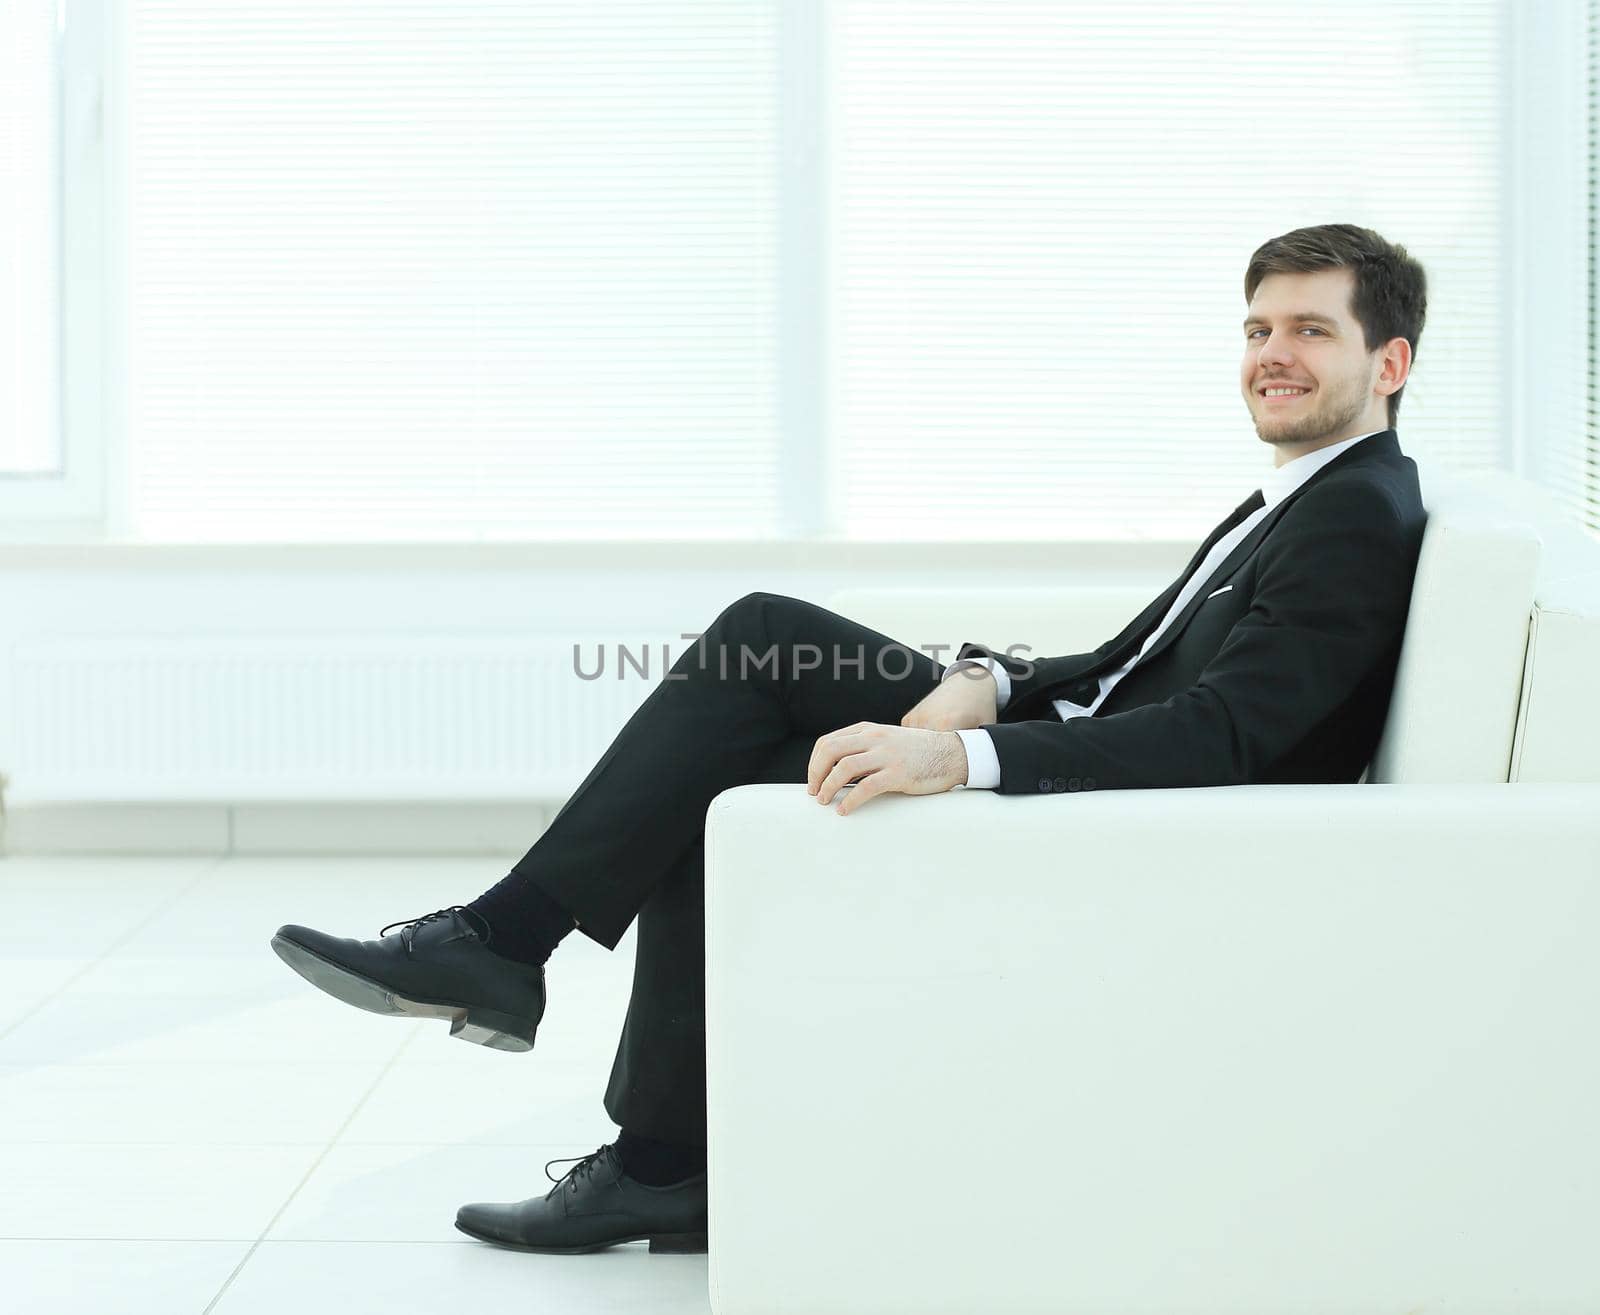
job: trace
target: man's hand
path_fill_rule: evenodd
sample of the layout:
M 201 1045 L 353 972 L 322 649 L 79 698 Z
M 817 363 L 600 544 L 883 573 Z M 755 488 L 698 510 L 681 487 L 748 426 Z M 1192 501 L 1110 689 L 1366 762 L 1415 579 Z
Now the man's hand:
M 997 721 L 998 686 L 993 674 L 979 666 L 961 670 L 948 677 L 902 717 L 900 724 L 905 727 L 944 731 L 974 729 Z
M 964 745 L 954 731 L 937 731 L 860 722 L 818 738 L 808 768 L 807 789 L 825 806 L 846 784 L 855 782 L 854 788 L 836 806 L 840 815 L 853 811 L 870 798 L 883 793 L 929 794 L 947 791 L 967 780 L 967 765 Z

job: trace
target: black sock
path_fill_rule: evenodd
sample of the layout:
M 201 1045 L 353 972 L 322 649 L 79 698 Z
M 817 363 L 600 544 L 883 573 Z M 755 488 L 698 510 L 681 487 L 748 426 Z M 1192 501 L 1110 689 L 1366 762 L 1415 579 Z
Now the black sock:
M 524 876 L 512 874 L 464 907 L 487 926 L 486 947 L 506 959 L 533 965 L 544 964 L 563 937 L 575 928 L 575 920 Z
M 684 1181 L 706 1171 L 706 1147 L 664 1142 L 639 1136 L 623 1129 L 615 1144 L 627 1175 L 643 1185 L 664 1186 Z

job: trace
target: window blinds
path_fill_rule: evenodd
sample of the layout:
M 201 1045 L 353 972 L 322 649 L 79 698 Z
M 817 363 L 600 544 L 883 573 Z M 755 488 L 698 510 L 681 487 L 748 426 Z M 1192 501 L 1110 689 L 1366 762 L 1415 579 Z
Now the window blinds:
M 151 539 L 527 538 L 765 536 L 780 526 L 777 75 L 778 3 L 206 4 L 136 0 L 128 17 L 130 498 L 135 533 Z M 1501 66 L 1498 0 L 1365 0 L 1333 8 L 1152 2 L 1118 9 L 1016 0 L 832 1 L 826 31 L 825 326 L 826 529 L 855 538 L 1197 538 L 1271 464 L 1238 392 L 1244 262 L 1263 239 L 1307 223 L 1362 222 L 1403 243 L 1428 266 L 1431 311 L 1398 426 L 1411 454 L 1463 468 L 1504 464 L 1499 267 Z
M 1303 225 L 1346 221 L 1374 228 L 1424 262 L 1431 282 L 1429 315 L 1396 427 L 1407 453 L 1465 469 L 1502 464 L 1499 255 L 1500 5 L 1492 0 L 1370 0 L 1321 6 L 1152 0 L 1138 5 L 838 0 L 832 34 L 831 394 L 839 522 L 851 537 L 1198 538 L 1258 482 L 1272 455 L 1256 436 L 1239 389 L 1245 263 L 1261 241 Z
M 57 291 L 59 271 L 57 86 L 59 71 L 55 0 L 14 0 L 0 5 L 0 475 L 49 473 L 59 466 L 60 321 Z
M 1587 530 L 1600 535 L 1600 412 L 1597 408 L 1597 389 L 1600 385 L 1600 324 L 1596 317 L 1600 307 L 1600 196 L 1600 0 L 1588 0 L 1586 16 L 1586 48 L 1587 222 L 1584 229 L 1590 250 L 1586 271 L 1586 311 L 1583 375 L 1587 385 L 1584 390 L 1584 419 L 1580 444 L 1562 443 L 1561 491 L 1567 503 L 1575 508 Z
M 154 540 L 383 540 L 757 536 L 770 532 L 778 513 L 774 364 L 775 204 L 775 11 L 772 3 L 578 2 L 180 3 L 136 0 L 127 16 L 130 517 L 138 537 Z

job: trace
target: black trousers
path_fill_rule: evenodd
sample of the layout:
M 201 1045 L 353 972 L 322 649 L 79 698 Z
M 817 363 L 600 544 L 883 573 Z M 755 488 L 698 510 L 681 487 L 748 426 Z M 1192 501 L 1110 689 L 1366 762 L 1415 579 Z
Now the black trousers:
M 817 737 L 860 720 L 893 724 L 938 684 L 944 667 L 929 656 L 826 609 L 796 598 L 756 592 L 731 604 L 678 660 L 617 736 L 544 833 L 513 870 L 574 916 L 580 930 L 611 950 L 638 918 L 633 991 L 603 1105 L 614 1122 L 639 1135 L 677 1143 L 705 1145 L 704 824 L 708 803 L 723 790 L 744 783 L 803 782 Z

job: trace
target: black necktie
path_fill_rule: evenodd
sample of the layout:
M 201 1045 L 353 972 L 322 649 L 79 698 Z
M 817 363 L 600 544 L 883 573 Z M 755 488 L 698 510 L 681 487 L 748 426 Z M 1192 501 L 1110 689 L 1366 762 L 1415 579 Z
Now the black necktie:
M 1263 491 L 1259 487 L 1232 513 L 1225 524 L 1224 534 L 1256 511 L 1264 507 L 1265 503 Z
M 1184 573 L 1179 578 L 1180 584 L 1203 561 L 1215 543 L 1255 512 L 1266 505 L 1262 489 L 1257 489 L 1219 525 L 1208 536 L 1194 555 Z
M 1096 666 L 1097 670 L 1114 669 L 1122 664 L 1139 646 L 1164 616 L 1188 579 L 1200 567 L 1215 544 L 1248 517 L 1265 505 L 1264 493 L 1258 488 L 1211 532 L 1193 555 L 1183 571 L 1160 597 L 1142 614 L 1147 623 L 1123 638 L 1123 643 L 1102 658 Z

